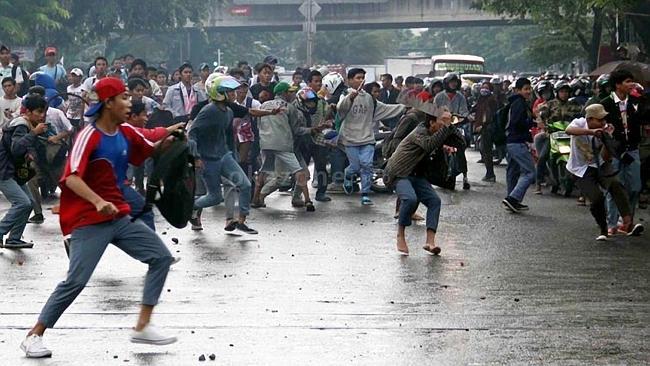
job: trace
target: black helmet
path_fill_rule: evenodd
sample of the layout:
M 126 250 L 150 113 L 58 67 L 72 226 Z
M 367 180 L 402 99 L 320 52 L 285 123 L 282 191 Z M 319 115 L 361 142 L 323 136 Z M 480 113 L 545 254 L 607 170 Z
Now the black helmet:
M 571 81 L 570 86 L 573 92 L 573 95 L 578 96 L 587 94 L 588 88 L 589 90 L 591 85 L 589 81 L 590 80 L 579 78 L 578 78 Z
M 559 80 L 555 85 L 555 91 L 558 92 L 562 89 L 567 89 L 570 91 L 571 91 L 571 87 L 569 83 L 567 81 L 563 80 Z

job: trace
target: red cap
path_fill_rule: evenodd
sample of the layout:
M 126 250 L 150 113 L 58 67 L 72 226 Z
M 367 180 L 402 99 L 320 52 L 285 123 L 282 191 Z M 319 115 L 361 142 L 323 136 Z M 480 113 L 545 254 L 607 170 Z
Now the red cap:
M 99 103 L 93 104 L 86 112 L 84 116 L 91 117 L 100 112 L 103 106 L 103 102 L 107 100 L 112 97 L 119 95 L 123 93 L 127 90 L 125 85 L 121 79 L 110 77 L 105 77 L 100 80 L 94 85 L 94 89 L 99 99 Z
M 47 47 L 44 52 L 45 56 L 51 55 L 53 54 L 54 56 L 57 52 L 57 49 L 54 47 Z
M 112 97 L 119 95 L 123 93 L 127 90 L 125 84 L 121 79 L 110 77 L 105 77 L 100 80 L 95 84 L 94 88 L 97 94 L 99 101 L 104 101 Z

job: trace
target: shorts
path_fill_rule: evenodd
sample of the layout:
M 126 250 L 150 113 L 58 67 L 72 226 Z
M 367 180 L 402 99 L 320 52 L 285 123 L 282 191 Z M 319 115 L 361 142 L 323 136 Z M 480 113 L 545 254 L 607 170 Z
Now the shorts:
M 262 150 L 263 161 L 261 171 L 268 174 L 275 173 L 278 177 L 287 174 L 292 175 L 304 169 L 300 164 L 294 152 L 283 152 L 272 150 Z

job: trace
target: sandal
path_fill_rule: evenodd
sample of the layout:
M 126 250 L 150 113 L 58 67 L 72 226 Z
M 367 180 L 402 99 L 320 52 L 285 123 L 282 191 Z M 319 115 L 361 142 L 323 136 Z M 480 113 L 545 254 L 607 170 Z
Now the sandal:
M 428 246 L 430 245 L 426 245 L 422 247 L 428 253 L 435 256 L 439 255 L 441 251 L 441 248 L 436 246 L 432 247 Z
M 313 212 L 315 211 L 315 207 L 312 201 L 306 201 L 305 203 L 306 211 L 309 212 Z

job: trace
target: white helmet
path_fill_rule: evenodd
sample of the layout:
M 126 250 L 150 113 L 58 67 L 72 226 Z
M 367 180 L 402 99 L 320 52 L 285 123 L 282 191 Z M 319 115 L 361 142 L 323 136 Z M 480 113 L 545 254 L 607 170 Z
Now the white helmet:
M 344 83 L 344 79 L 343 78 L 339 73 L 335 72 L 331 72 L 324 77 L 323 76 L 322 83 L 324 87 L 325 87 L 329 94 L 333 94 L 337 89 L 338 87 Z

